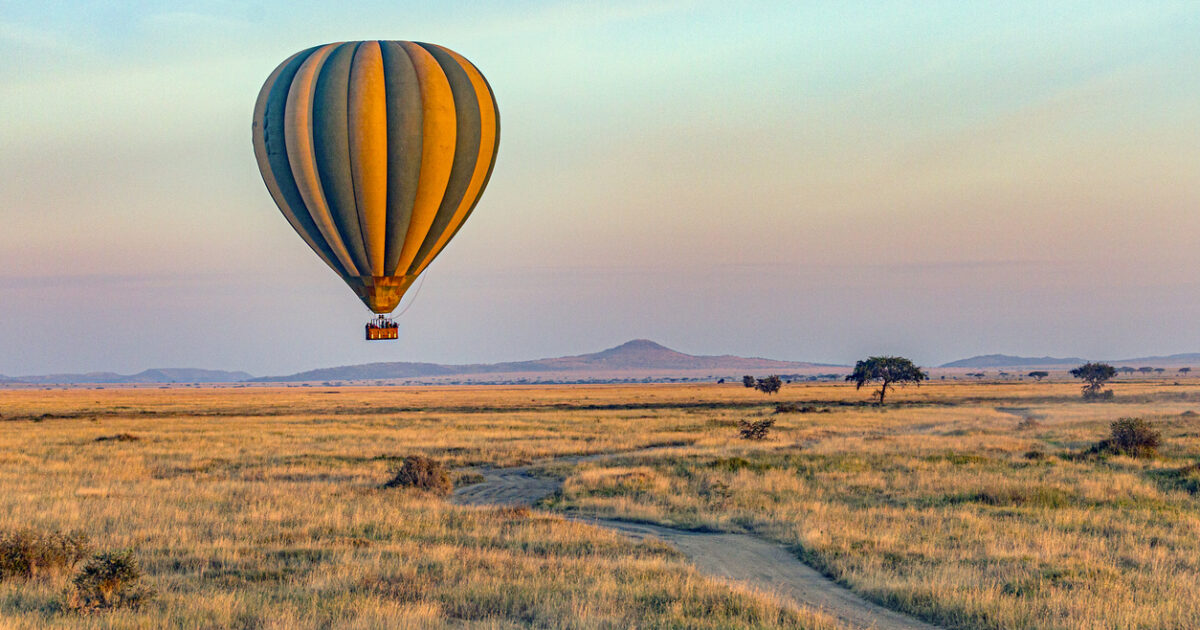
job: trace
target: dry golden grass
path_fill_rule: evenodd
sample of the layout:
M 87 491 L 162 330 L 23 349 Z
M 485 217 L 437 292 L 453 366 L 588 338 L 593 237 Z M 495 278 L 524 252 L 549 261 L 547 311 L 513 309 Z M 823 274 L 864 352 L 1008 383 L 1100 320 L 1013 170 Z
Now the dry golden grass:
M 83 615 L 63 610 L 64 577 L 0 582 L 0 627 L 183 628 L 270 627 L 281 628 L 568 627 L 585 628 L 666 627 L 828 628 L 835 625 L 820 613 L 791 610 L 772 598 L 700 576 L 671 549 L 654 541 L 635 543 L 609 532 L 536 512 L 455 507 L 432 495 L 380 487 L 400 457 L 418 452 L 457 465 L 480 463 L 512 464 L 555 455 L 629 450 L 666 443 L 689 443 L 707 438 L 705 429 L 679 431 L 669 416 L 646 422 L 649 410 L 603 408 L 632 398 L 653 405 L 686 397 L 666 389 L 607 391 L 564 388 L 362 389 L 0 390 L 0 527 L 84 531 L 102 549 L 133 548 L 158 596 L 142 609 Z M 594 397 L 596 410 L 564 409 Z M 126 434 L 138 439 L 97 440 Z
M 548 465 L 546 471 L 566 477 L 565 492 L 546 507 L 671 524 L 753 532 L 781 541 L 841 582 L 875 599 L 951 626 L 999 628 L 1200 627 L 1200 469 L 1200 418 L 1180 414 L 1200 407 L 1197 380 L 1118 382 L 1115 402 L 1082 404 L 1077 383 L 937 383 L 898 390 L 883 408 L 863 404 L 870 392 L 836 384 L 788 386 L 772 397 L 734 385 L 207 389 L 0 390 L 0 526 L 85 531 L 101 548 L 135 548 L 159 596 L 144 610 L 80 616 L 60 610 L 62 579 L 0 582 L 0 626 L 33 627 L 515 627 L 829 627 L 829 619 L 700 577 L 670 550 L 535 512 L 461 508 L 416 492 L 380 489 L 390 467 L 406 454 L 424 454 L 453 466 L 522 464 L 562 456 L 658 449 L 617 459 Z M 1158 459 L 1063 458 L 1104 438 L 1109 422 L 1121 416 L 1147 416 L 1167 440 Z M 779 413 L 770 437 L 761 443 L 737 439 L 737 421 L 771 414 L 779 401 L 831 409 L 828 413 Z M 1022 414 L 1040 416 L 1036 428 L 1017 429 Z M 125 433 L 139 439 L 96 441 Z
M 967 385 L 923 387 L 905 397 L 937 404 L 835 409 L 832 413 L 779 414 L 773 441 L 754 443 L 736 440 L 732 427 L 724 444 L 704 443 L 674 451 L 585 464 L 572 471 L 554 508 L 679 526 L 755 532 L 784 543 L 841 582 L 874 599 L 954 628 L 1200 628 L 1200 421 L 1186 412 L 1200 408 L 1200 390 L 1193 380 L 1185 386 L 1157 382 L 1118 387 L 1114 403 L 1079 402 L 1077 385 Z M 1123 416 L 1147 417 L 1167 441 L 1159 458 L 1071 457 L 1107 435 L 1109 422 Z M 784 392 L 798 399 L 833 398 L 826 392 L 794 387 Z M 1017 429 L 1022 414 L 1039 416 L 1037 428 Z M 996 411 L 1019 406 L 1015 414 Z

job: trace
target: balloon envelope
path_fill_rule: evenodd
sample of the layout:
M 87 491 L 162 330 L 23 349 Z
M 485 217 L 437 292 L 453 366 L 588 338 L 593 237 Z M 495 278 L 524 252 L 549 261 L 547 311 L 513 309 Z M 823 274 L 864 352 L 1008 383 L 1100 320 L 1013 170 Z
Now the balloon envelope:
M 480 72 L 461 55 L 438 45 L 401 41 L 367 41 L 328 44 L 301 51 L 281 63 L 265 82 L 257 100 L 252 128 L 255 154 L 266 186 L 291 226 L 328 266 L 338 273 L 374 313 L 390 313 L 413 282 L 458 231 L 473 210 L 490 177 L 499 143 L 499 114 L 491 88 Z

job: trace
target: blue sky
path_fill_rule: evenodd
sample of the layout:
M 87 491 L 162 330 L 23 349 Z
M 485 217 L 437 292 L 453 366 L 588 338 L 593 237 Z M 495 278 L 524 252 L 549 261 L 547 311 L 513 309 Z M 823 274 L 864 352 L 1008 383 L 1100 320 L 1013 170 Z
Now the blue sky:
M 464 362 L 516 359 L 595 350 L 645 336 L 685 351 L 847 362 L 870 353 L 902 353 L 928 365 L 985 352 L 1113 357 L 1200 350 L 1200 177 L 1200 8 L 1193 3 L 558 2 L 322 3 L 0 3 L 0 290 L 0 374 L 187 366 L 279 373 L 326 365 L 393 360 Z M 367 311 L 286 225 L 261 183 L 250 147 L 250 113 L 261 82 L 289 54 L 313 44 L 351 39 L 410 39 L 444 44 L 472 59 L 494 86 L 504 127 L 497 168 L 476 214 L 437 261 L 402 324 L 401 342 L 372 345 L 357 339 Z

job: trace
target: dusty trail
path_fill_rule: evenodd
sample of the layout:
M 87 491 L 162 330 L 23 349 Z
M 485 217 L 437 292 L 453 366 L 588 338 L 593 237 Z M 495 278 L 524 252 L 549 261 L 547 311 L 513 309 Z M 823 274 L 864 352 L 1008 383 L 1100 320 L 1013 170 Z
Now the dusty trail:
M 693 532 L 646 524 L 604 519 L 568 517 L 579 521 L 616 530 L 636 539 L 654 537 L 673 545 L 703 572 L 723 578 L 745 583 L 764 591 L 771 592 L 799 606 L 820 609 L 848 627 L 882 630 L 936 630 L 934 626 L 868 601 L 842 587 L 799 560 L 780 545 L 747 534 Z M 473 469 L 484 477 L 484 481 L 456 489 L 451 500 L 460 505 L 487 506 L 530 506 L 561 488 L 560 481 L 535 475 L 535 466 L 499 469 L 489 468 Z M 608 456 L 594 456 L 559 459 L 555 462 L 574 462 L 626 455 L 622 453 Z

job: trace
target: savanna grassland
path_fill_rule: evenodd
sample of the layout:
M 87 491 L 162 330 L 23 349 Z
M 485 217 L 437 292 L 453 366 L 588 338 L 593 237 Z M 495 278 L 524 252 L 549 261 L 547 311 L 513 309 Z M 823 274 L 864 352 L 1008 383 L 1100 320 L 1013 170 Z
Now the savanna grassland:
M 862 404 L 869 394 L 843 385 L 789 385 L 772 397 L 734 385 L 365 388 L 0 390 L 0 528 L 85 533 L 99 550 L 132 549 L 156 594 L 138 609 L 80 613 L 63 606 L 69 571 L 0 581 L 0 627 L 700 627 L 823 628 L 835 625 L 824 615 L 700 575 L 672 549 L 653 540 L 638 542 L 555 515 L 565 512 L 723 531 L 748 532 L 780 542 L 833 578 L 867 597 L 952 628 L 1183 628 L 1200 626 L 1200 416 L 1200 380 L 1116 383 L 1113 402 L 1084 403 L 1074 383 L 935 383 L 897 391 L 884 407 Z M 421 491 L 382 488 L 391 467 L 408 454 L 425 454 L 454 468 L 545 463 L 544 473 L 565 479 L 564 489 L 536 510 L 461 507 Z M 1163 436 L 1158 456 L 1147 458 L 1087 452 L 1120 417 L 1145 417 Z M 739 439 L 739 420 L 775 418 L 767 440 Z M 623 454 L 596 460 L 552 460 L 601 452 Z M 806 412 L 776 413 L 776 405 L 791 402 Z

